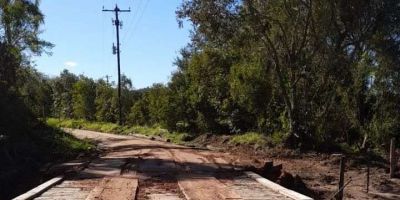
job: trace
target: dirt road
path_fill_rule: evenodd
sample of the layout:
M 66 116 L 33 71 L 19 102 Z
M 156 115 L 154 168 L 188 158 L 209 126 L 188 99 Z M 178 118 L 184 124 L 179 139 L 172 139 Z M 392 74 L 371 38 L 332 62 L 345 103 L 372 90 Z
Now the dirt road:
M 137 137 L 116 135 L 80 130 L 68 130 L 78 138 L 96 140 L 103 154 L 89 164 L 87 168 L 50 189 L 37 198 L 38 200 L 55 199 L 134 199 L 169 200 L 181 200 L 186 199 L 190 200 L 249 199 L 257 200 L 266 199 L 291 199 L 262 185 L 255 180 L 246 176 L 240 172 L 234 171 L 234 163 L 237 163 L 237 158 L 227 153 L 216 152 L 186 147 Z

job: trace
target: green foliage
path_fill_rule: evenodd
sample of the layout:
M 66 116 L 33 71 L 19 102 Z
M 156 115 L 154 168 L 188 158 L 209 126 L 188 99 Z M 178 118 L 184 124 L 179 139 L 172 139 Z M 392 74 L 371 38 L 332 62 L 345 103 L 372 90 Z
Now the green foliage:
M 122 75 L 121 78 L 121 94 L 122 114 L 122 120 L 125 122 L 129 114 L 130 108 L 132 107 L 135 100 L 135 94 L 133 91 L 132 82 L 129 78 L 124 75 Z M 115 89 L 112 106 L 115 113 L 117 113 L 118 107 L 117 108 L 118 105 L 117 100 L 118 102 L 117 93 Z
M 109 83 L 101 79 L 97 81 L 96 88 L 96 96 L 95 100 L 96 112 L 95 117 L 97 121 L 103 121 L 114 122 L 116 121 L 116 117 L 114 112 L 113 111 L 112 105 L 114 90 Z
M 69 122 L 64 126 L 122 133 L 133 127 L 151 127 L 147 130 L 137 129 L 151 136 L 155 125 L 168 129 L 169 133 L 179 132 L 225 134 L 241 134 L 249 132 L 257 132 L 265 136 L 275 145 L 283 144 L 294 148 L 315 149 L 342 144 L 361 150 L 370 146 L 379 148 L 386 145 L 389 137 L 400 137 L 400 94 L 400 75 L 399 6 L 397 2 L 392 0 L 366 2 L 361 0 L 348 2 L 325 0 L 316 2 L 295 0 L 284 1 L 232 0 L 185 0 L 177 11 L 178 21 L 190 20 L 194 26 L 191 43 L 181 50 L 181 55 L 174 61 L 177 68 L 168 84 L 156 84 L 146 89 L 134 90 L 130 79 L 122 75 L 122 117 L 127 127 L 116 127 L 107 123 L 115 123 L 118 119 L 118 102 L 116 85 L 102 80 L 95 81 L 83 76 L 77 76 L 65 71 L 52 80 L 34 78 L 31 85 L 50 83 L 52 98 L 48 98 L 48 86 L 39 87 L 27 85 L 25 91 L 29 91 L 41 98 L 31 98 L 33 112 L 38 113 L 41 107 L 35 105 L 53 100 L 52 107 L 43 109 L 53 111 L 44 115 L 62 118 L 71 118 L 101 121 L 101 123 Z M 6 49 L 4 58 L 13 54 L 13 49 Z M 31 72 L 33 77 L 41 76 Z
M 53 87 L 51 80 L 35 70 L 32 66 L 31 58 L 47 51 L 53 45 L 39 38 L 44 16 L 39 9 L 39 1 L 23 0 L 0 0 L 0 156 L 1 160 L 0 171 L 0 198 L 10 199 L 17 194 L 22 192 L 35 184 L 32 180 L 41 175 L 40 169 L 47 163 L 62 162 L 66 160 L 75 158 L 78 154 L 90 151 L 94 146 L 86 141 L 81 141 L 57 129 L 50 128 L 37 119 L 44 118 L 54 113 L 52 103 L 66 103 L 65 98 L 53 99 L 54 89 L 60 89 L 55 92 L 63 92 L 64 86 L 62 81 L 55 85 L 61 87 Z
M 143 97 L 134 104 L 131 109 L 128 117 L 128 121 L 130 124 L 145 125 L 149 123 L 150 121 L 147 99 Z
M 73 105 L 74 115 L 75 117 L 84 119 L 89 120 L 93 120 L 95 116 L 96 108 L 95 104 L 96 94 L 96 86 L 94 81 L 85 77 L 81 76 L 79 80 L 73 86 L 73 100 L 74 104 Z
M 60 76 L 52 80 L 53 96 L 54 101 L 53 102 L 53 111 L 55 116 L 62 117 L 72 118 L 74 116 L 73 109 L 73 88 L 74 84 L 78 81 L 78 77 L 67 70 L 64 70 L 60 75 Z
M 158 125 L 150 126 L 136 126 L 138 125 L 130 126 L 121 126 L 114 123 L 96 122 L 87 121 L 83 120 L 65 119 L 47 118 L 47 125 L 57 128 L 67 128 L 82 129 L 103 132 L 107 133 L 122 134 L 127 134 L 125 135 L 134 134 L 140 134 L 148 136 L 158 136 L 170 140 L 170 141 L 178 144 L 183 142 L 185 138 L 187 138 L 188 134 L 175 132 L 170 132 L 166 129 L 165 129 Z
M 368 145 L 379 146 L 387 142 L 390 136 L 399 137 L 399 95 L 399 31 L 399 4 L 392 0 L 380 1 L 352 1 L 348 3 L 340 1 L 304 1 L 296 0 L 284 1 L 188 0 L 183 2 L 177 13 L 178 21 L 190 20 L 195 28 L 192 37 L 192 41 L 178 63 L 179 76 L 186 76 L 187 97 L 191 103 L 188 107 L 193 109 L 196 114 L 191 119 L 201 131 L 216 131 L 220 121 L 229 121 L 232 127 L 239 127 L 240 132 L 255 130 L 268 134 L 277 134 L 284 138 L 283 142 L 293 147 L 315 148 L 324 143 L 345 143 L 363 148 Z M 230 77 L 223 83 L 230 86 L 229 91 L 224 87 L 220 90 L 216 81 L 221 77 Z M 214 91 L 226 98 L 223 104 L 216 104 Z M 229 72 L 222 75 L 218 71 L 222 65 Z M 230 59 L 224 66 L 220 63 L 228 54 Z M 211 52 L 224 52 L 224 54 L 216 54 Z M 242 119 L 235 116 L 238 112 Z M 234 133 L 237 128 L 229 130 Z
M 275 132 L 271 134 L 268 138 L 268 139 L 272 144 L 273 145 L 281 145 L 285 143 L 283 142 L 285 142 L 287 138 L 287 134 L 280 132 Z
M 164 86 L 161 84 L 154 84 L 148 91 L 145 98 L 148 100 L 148 109 L 149 119 L 148 123 L 151 124 L 162 124 L 164 123 L 166 108 L 168 105 L 168 99 L 167 93 L 168 95 L 168 89 Z
M 17 89 L 17 74 L 19 69 L 23 66 L 29 65 L 29 56 L 33 54 L 39 55 L 43 52 L 52 47 L 52 44 L 39 38 L 39 28 L 43 23 L 43 19 L 44 17 L 39 8 L 39 2 L 25 1 L 18 1 L 0 0 L 0 59 L 0 87 Z
M 250 145 L 255 144 L 262 145 L 266 143 L 266 139 L 265 138 L 262 134 L 254 132 L 247 132 L 247 133 L 236 135 L 231 138 L 229 142 L 229 143 L 234 144 L 243 144 Z

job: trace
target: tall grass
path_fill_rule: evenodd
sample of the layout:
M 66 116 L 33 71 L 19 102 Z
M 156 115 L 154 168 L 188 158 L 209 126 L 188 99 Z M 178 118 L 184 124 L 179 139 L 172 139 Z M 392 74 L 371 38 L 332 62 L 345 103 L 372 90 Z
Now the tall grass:
M 266 139 L 265 138 L 262 134 L 254 132 L 250 132 L 242 134 L 233 136 L 230 140 L 229 142 L 232 144 L 240 144 L 251 145 L 255 144 L 262 145 L 266 143 Z

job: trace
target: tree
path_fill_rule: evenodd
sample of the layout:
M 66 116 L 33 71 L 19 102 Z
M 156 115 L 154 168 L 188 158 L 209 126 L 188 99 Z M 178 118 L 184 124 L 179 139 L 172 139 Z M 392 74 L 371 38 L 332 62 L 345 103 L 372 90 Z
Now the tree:
M 135 125 L 140 125 L 142 126 L 147 125 L 151 125 L 150 122 L 149 109 L 147 100 L 143 95 L 139 100 L 134 103 L 130 110 L 130 112 L 128 116 L 128 123 Z
M 102 79 L 101 79 L 97 81 L 96 86 L 96 97 L 95 102 L 96 108 L 96 112 L 95 117 L 96 115 L 96 120 L 106 122 L 116 122 L 116 118 L 117 118 L 114 114 L 112 108 L 112 102 L 114 90 L 111 85 Z
M 145 93 L 148 105 L 149 121 L 148 123 L 153 124 L 165 124 L 166 114 L 166 109 L 168 105 L 168 90 L 164 85 L 160 84 L 153 84 L 153 86 Z
M 206 131 L 210 131 L 218 133 L 223 132 L 229 132 L 232 127 L 231 120 L 229 114 L 229 90 L 228 79 L 232 58 L 222 52 L 215 49 L 206 49 L 204 51 L 193 54 L 187 69 L 187 75 L 189 83 L 188 94 L 189 102 L 196 112 L 196 125 L 199 131 L 203 132 Z
M 19 89 L 18 91 L 24 102 L 34 115 L 43 118 L 47 117 L 51 115 L 52 105 L 51 107 L 53 101 L 52 96 L 52 89 L 48 78 L 31 67 L 28 67 L 19 69 L 18 78 L 17 84 Z
M 67 70 L 64 70 L 60 75 L 60 76 L 52 80 L 53 94 L 53 98 L 54 100 L 53 105 L 54 113 L 59 117 L 69 118 L 73 118 L 73 85 L 78 81 L 78 77 Z
M 337 1 L 327 0 L 323 1 L 301 0 L 269 1 L 247 0 L 243 1 L 231 0 L 185 0 L 177 13 L 179 21 L 189 19 L 193 25 L 192 43 L 190 44 L 194 53 L 202 54 L 210 48 L 219 49 L 239 57 L 239 64 L 249 67 L 253 59 L 258 59 L 259 68 L 267 70 L 264 74 L 266 87 L 272 90 L 274 108 L 282 114 L 273 114 L 271 118 L 280 118 L 284 120 L 274 120 L 288 133 L 286 143 L 294 147 L 313 148 L 315 144 L 326 141 L 341 140 L 353 130 L 356 136 L 364 135 L 364 141 L 370 131 L 369 128 L 374 111 L 372 105 L 376 102 L 373 90 L 373 68 L 386 71 L 388 60 L 394 66 L 399 66 L 394 55 L 398 57 L 399 37 L 399 17 L 398 4 L 391 0 L 383 1 Z M 248 95 L 238 96 L 248 88 L 240 84 L 242 75 L 235 66 L 233 73 L 239 76 L 231 80 L 232 93 L 236 101 L 243 101 Z M 370 62 L 369 67 L 361 67 L 366 65 L 364 55 L 368 55 Z M 387 73 L 381 80 L 393 82 Z M 390 85 L 386 85 L 382 90 L 393 91 Z M 271 96 L 267 95 L 264 102 L 270 101 Z M 341 112 L 346 113 L 345 119 L 339 114 Z M 251 86 L 258 86 L 255 81 Z M 197 62 L 195 58 L 192 62 Z
M 28 54 L 34 54 L 39 55 L 54 45 L 39 38 L 40 29 L 39 28 L 43 23 L 44 16 L 39 9 L 39 1 L 19 0 L 9 1 L 11 0 L 0 0 L 0 50 L 1 54 L 0 73 L 0 83 L 7 87 L 16 86 L 15 84 L 17 80 L 17 71 L 23 62 L 29 62 Z
M 73 93 L 73 109 L 74 115 L 75 117 L 84 119 L 89 120 L 94 120 L 95 118 L 96 108 L 95 104 L 96 94 L 96 86 L 94 81 L 82 75 L 81 75 L 76 83 L 74 83 L 73 88 L 72 95 Z
M 123 124 L 126 120 L 135 99 L 135 95 L 133 91 L 132 81 L 125 75 L 123 73 L 121 76 L 121 98 L 122 118 L 122 119 Z M 112 110 L 115 116 L 119 116 L 119 112 L 118 95 L 117 90 L 114 90 L 114 93 L 112 99 L 112 105 L 111 103 Z

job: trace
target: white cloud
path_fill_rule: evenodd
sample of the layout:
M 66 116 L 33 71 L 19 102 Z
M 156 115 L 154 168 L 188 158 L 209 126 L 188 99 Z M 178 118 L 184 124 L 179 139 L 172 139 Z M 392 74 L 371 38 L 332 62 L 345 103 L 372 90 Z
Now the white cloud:
M 64 63 L 64 66 L 67 68 L 73 68 L 77 66 L 79 64 L 73 61 L 68 61 Z

